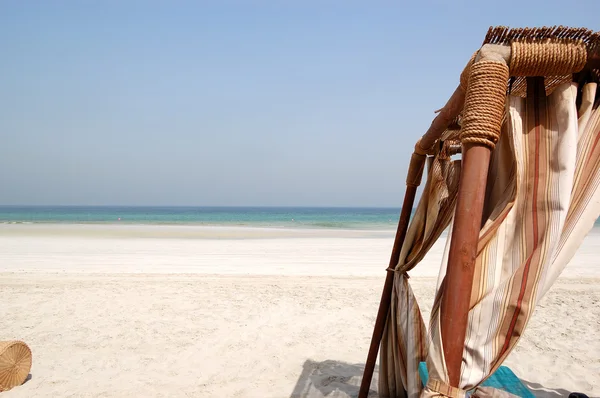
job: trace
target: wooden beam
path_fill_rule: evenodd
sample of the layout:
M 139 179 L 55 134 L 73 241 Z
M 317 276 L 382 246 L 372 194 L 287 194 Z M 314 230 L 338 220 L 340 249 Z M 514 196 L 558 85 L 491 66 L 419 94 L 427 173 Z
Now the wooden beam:
M 459 185 L 455 215 L 451 238 L 445 284 L 440 314 L 441 332 L 444 355 L 449 376 L 449 381 L 452 386 L 459 387 L 461 364 L 468 319 L 472 283 L 474 275 L 478 241 L 481 224 L 489 163 L 491 152 L 489 147 L 468 145 L 463 148 L 461 174 Z
M 401 249 L 404 242 L 410 219 L 417 189 L 421 179 L 426 157 L 421 155 L 417 155 L 413 154 L 409 168 L 406 190 L 390 259 L 389 266 L 384 284 L 377 316 L 372 337 L 359 392 L 358 398 L 367 398 L 369 391 L 377 357 L 391 303 L 391 299 L 395 272 L 391 271 L 398 263 Z

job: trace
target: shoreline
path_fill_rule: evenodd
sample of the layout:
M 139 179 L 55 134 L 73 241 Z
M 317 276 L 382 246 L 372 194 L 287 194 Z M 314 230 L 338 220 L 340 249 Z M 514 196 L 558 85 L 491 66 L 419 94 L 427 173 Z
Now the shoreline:
M 46 235 L 112 237 L 135 238 L 196 238 L 200 239 L 239 238 L 275 238 L 298 237 L 338 237 L 342 238 L 355 237 L 394 237 L 395 229 L 322 228 L 300 227 L 268 226 L 177 224 L 103 223 L 0 223 L 0 236 L 41 236 Z
M 61 222 L 57 221 L 23 221 L 1 220 L 0 225 L 77 225 L 81 226 L 90 225 L 121 226 L 175 226 L 204 227 L 243 228 L 294 229 L 355 230 L 362 230 L 369 231 L 374 230 L 395 231 L 397 224 L 391 224 L 386 229 L 380 224 L 375 224 L 363 223 L 363 227 L 352 227 L 320 226 L 317 222 L 307 223 L 299 220 L 297 223 L 272 225 L 258 222 L 254 223 L 234 223 L 236 222 L 224 223 L 194 222 L 190 221 L 182 222 L 145 222 L 123 220 L 119 221 L 65 221 Z M 345 222 L 338 222 L 339 225 Z

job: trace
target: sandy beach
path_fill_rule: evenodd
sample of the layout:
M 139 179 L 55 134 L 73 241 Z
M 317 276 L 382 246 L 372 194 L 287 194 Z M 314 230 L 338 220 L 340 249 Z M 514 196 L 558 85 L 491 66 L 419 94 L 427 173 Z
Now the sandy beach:
M 24 384 L 2 395 L 8 397 L 354 397 L 357 393 L 393 239 L 391 231 L 355 231 L 182 226 L 2 224 L 0 228 L 0 340 L 23 339 L 33 351 L 31 378 Z M 593 230 L 554 287 L 540 303 L 523 338 L 506 363 L 540 397 L 563 397 L 574 391 L 600 397 L 600 268 L 598 264 L 600 234 Z M 440 240 L 410 278 L 426 319 L 431 307 L 444 241 Z M 371 384 L 376 398 L 376 377 Z

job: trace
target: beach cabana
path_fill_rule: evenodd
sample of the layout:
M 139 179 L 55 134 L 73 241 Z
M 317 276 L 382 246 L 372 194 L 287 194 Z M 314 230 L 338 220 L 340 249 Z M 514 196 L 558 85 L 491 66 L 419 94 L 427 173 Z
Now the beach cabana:
M 363 378 L 359 398 L 367 397 L 376 359 L 380 354 L 379 397 L 463 397 L 469 392 L 476 396 L 510 396 L 511 390 L 488 382 L 507 369 L 500 366 L 518 342 L 537 304 L 563 271 L 600 214 L 600 91 L 597 86 L 600 76 L 600 34 L 586 29 L 559 27 L 514 29 L 497 27 L 489 29 L 481 48 L 472 55 L 460 77 L 458 87 L 434 119 L 429 129 L 415 145 L 408 172 L 405 197 Z M 449 230 L 429 326 L 425 327 L 420 310 L 410 286 L 408 272 L 417 266 L 445 229 Z M 410 221 L 413 203 L 425 169 L 426 173 L 422 196 Z

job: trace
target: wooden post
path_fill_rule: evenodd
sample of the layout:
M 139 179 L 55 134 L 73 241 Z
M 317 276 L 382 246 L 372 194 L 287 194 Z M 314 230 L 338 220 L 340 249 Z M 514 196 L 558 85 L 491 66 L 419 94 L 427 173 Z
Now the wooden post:
M 394 273 L 392 270 L 398 263 L 402 246 L 406 235 L 415 198 L 417 189 L 421 181 L 426 157 L 427 156 L 414 153 L 411 158 L 406 183 L 406 189 L 394 243 L 387 273 L 381 297 L 379 308 L 362 379 L 358 397 L 361 398 L 367 398 L 372 378 L 380 344 L 384 332 L 386 321 L 389 311 L 394 278 Z
M 472 282 L 475 269 L 475 263 L 478 241 L 481 225 L 487 178 L 491 151 L 487 146 L 469 146 L 463 147 L 462 162 L 462 168 L 457 197 L 456 209 L 450 245 L 444 295 L 441 306 L 441 333 L 444 351 L 444 355 L 451 385 L 455 387 L 459 387 L 461 365 L 468 318 Z
M 489 51 L 481 49 L 482 61 L 493 61 L 489 63 L 475 61 L 471 68 L 471 75 L 465 101 L 465 112 L 469 121 L 463 124 L 461 132 L 461 141 L 464 133 L 461 171 L 447 265 L 443 295 L 440 312 L 441 337 L 449 384 L 454 387 L 460 387 L 461 370 L 465 338 L 468 324 L 471 296 L 485 196 L 492 145 L 488 143 L 489 138 L 472 140 L 474 133 L 480 134 L 477 129 L 485 128 L 489 134 L 500 134 L 500 128 L 504 101 L 499 101 L 506 96 L 506 80 L 509 74 L 507 65 L 502 53 L 495 52 L 493 48 Z M 489 107 L 482 107 L 483 101 L 489 101 Z

